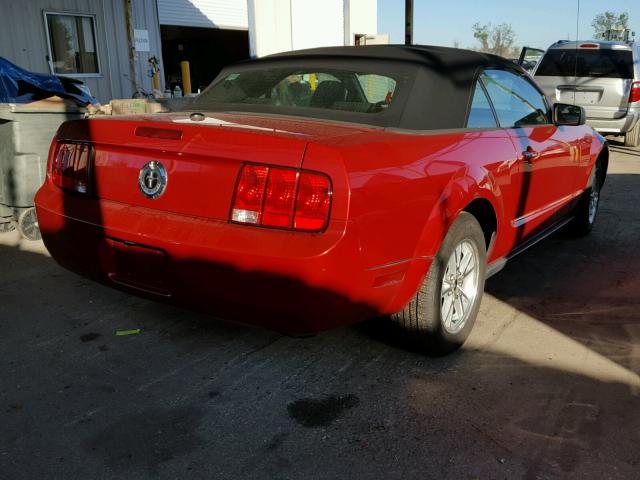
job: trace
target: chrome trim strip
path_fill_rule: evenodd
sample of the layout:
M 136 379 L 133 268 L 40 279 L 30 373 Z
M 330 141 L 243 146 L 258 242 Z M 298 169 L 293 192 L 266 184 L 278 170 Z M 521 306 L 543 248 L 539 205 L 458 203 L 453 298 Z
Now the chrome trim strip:
M 582 190 L 579 190 L 558 200 L 547 205 L 533 212 L 518 218 L 512 221 L 511 225 L 514 229 L 522 226 L 527 223 L 534 220 L 539 217 L 553 210 L 558 209 L 563 206 L 567 204 L 574 199 L 582 194 Z

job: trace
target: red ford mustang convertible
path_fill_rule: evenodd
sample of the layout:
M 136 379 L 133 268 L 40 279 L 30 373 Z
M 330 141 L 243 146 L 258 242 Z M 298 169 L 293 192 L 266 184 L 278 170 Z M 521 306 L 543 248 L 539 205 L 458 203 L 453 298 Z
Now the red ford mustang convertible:
M 55 259 L 69 269 L 120 289 L 210 312 L 219 316 L 301 335 L 377 316 L 390 316 L 430 353 L 443 354 L 460 346 L 468 336 L 477 315 L 486 277 L 498 271 L 511 257 L 568 223 L 579 235 L 588 233 L 596 218 L 600 191 L 607 172 L 608 150 L 603 138 L 585 125 L 581 107 L 550 103 L 524 70 L 502 58 L 468 51 L 434 47 L 375 46 L 318 49 L 277 55 L 230 66 L 182 113 L 72 121 L 63 124 L 52 144 L 47 179 L 35 198 L 44 243 Z

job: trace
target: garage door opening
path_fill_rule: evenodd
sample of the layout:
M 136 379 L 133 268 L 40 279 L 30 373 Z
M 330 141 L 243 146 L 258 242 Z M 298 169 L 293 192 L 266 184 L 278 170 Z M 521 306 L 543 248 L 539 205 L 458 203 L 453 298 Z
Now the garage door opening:
M 178 84 L 182 88 L 180 61 L 190 61 L 191 81 L 194 94 L 207 87 L 220 71 L 224 67 L 232 63 L 249 58 L 249 36 L 247 30 L 239 30 L 173 26 L 161 25 L 162 52 L 164 63 L 166 84 L 171 90 Z

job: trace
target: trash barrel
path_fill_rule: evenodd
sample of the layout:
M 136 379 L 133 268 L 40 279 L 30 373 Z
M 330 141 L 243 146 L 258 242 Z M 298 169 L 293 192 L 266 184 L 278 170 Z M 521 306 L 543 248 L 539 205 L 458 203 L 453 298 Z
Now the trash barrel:
M 23 237 L 34 241 L 40 238 L 34 206 L 34 195 L 45 179 L 47 159 L 51 142 L 60 124 L 67 120 L 83 118 L 86 110 L 73 102 L 54 97 L 49 99 L 24 104 L 0 103 L 0 233 L 13 230 L 16 226 Z

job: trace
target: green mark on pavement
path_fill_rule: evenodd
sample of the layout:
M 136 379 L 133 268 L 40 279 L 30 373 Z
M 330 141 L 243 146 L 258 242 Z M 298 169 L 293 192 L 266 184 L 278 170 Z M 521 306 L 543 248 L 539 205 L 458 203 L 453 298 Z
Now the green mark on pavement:
M 131 329 L 129 330 L 117 330 L 116 332 L 116 336 L 125 336 L 136 335 L 140 333 L 141 331 L 141 329 Z

